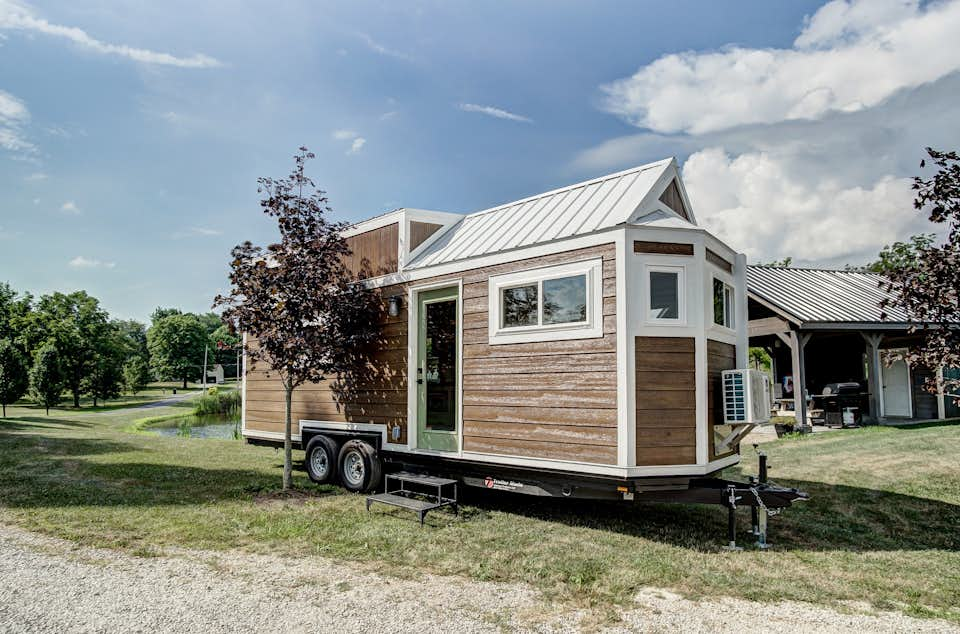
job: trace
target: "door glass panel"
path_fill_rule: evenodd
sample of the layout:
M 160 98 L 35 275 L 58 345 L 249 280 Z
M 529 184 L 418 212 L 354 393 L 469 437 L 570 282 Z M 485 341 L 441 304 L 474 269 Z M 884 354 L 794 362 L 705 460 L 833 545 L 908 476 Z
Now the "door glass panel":
M 426 304 L 425 374 L 426 404 L 425 429 L 431 431 L 455 431 L 456 427 L 457 348 L 456 343 L 456 301 L 440 301 Z

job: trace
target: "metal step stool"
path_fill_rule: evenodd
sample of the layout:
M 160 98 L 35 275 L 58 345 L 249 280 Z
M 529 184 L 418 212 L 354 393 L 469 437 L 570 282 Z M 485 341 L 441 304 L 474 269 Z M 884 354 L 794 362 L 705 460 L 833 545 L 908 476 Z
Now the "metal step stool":
M 409 472 L 398 472 L 385 475 L 385 492 L 366 497 L 366 507 L 369 512 L 372 503 L 381 503 L 407 509 L 417 513 L 421 526 L 424 524 L 424 517 L 428 511 L 447 506 L 452 507 L 454 513 L 458 515 L 457 480 L 443 478 Z M 408 485 L 415 485 L 415 488 L 408 488 Z M 430 489 L 429 493 L 422 489 Z

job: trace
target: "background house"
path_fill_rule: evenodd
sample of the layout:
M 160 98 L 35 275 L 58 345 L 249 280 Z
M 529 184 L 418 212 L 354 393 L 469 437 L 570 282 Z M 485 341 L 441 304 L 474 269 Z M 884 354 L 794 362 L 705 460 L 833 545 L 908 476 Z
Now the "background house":
M 960 415 L 960 411 L 952 399 L 924 390 L 925 380 L 943 370 L 909 366 L 902 360 L 895 360 L 896 353 L 919 342 L 921 335 L 909 333 L 910 322 L 903 311 L 894 307 L 887 309 L 887 319 L 882 319 L 879 304 L 887 295 L 879 286 L 882 276 L 870 272 L 752 266 L 748 270 L 748 304 L 750 345 L 765 348 L 771 355 L 777 394 L 787 406 L 794 406 L 798 423 L 806 424 L 808 404 L 819 410 L 825 403 L 824 390 L 829 386 L 834 392 L 838 383 L 856 383 L 858 387 L 847 386 L 846 404 L 853 404 L 864 421 L 879 422 L 902 420 L 942 419 Z M 800 392 L 807 398 L 795 398 Z

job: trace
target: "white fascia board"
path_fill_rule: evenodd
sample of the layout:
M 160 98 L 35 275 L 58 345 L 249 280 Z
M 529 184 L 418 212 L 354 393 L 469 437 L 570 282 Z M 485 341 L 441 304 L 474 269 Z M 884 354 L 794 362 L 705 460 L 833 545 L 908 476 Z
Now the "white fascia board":
M 442 226 L 414 249 L 406 252 L 400 271 L 405 268 L 452 228 L 456 226 L 463 220 L 464 216 L 460 214 L 422 210 L 407 210 L 407 214 L 403 223 L 404 235 L 404 243 L 407 239 L 405 230 L 410 222 L 423 222 Z
M 399 222 L 405 210 L 401 208 L 388 212 L 367 220 L 361 221 L 352 225 L 341 233 L 342 237 L 347 238 Z
M 734 265 L 736 259 L 740 253 L 728 245 L 712 234 L 707 231 L 704 231 L 706 246 L 708 248 L 719 255 L 724 256 L 730 260 L 731 265 Z
M 683 180 L 680 175 L 680 170 L 674 159 L 674 167 L 677 177 L 678 188 L 689 217 L 690 222 L 696 225 L 697 223 L 695 213 L 693 207 L 690 202 Z

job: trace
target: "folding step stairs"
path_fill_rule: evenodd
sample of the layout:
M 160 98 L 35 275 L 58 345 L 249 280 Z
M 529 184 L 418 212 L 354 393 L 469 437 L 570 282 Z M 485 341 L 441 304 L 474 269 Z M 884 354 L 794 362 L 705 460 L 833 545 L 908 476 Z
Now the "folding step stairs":
M 457 490 L 457 480 L 443 478 L 409 472 L 398 472 L 385 475 L 385 492 L 369 496 L 366 500 L 367 511 L 375 502 L 411 510 L 416 513 L 422 526 L 427 512 L 438 508 L 450 506 L 456 515 L 458 511 Z

